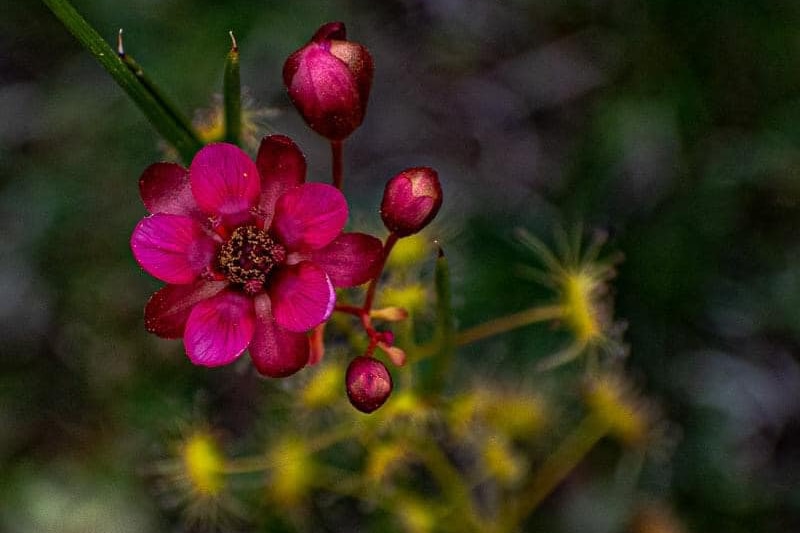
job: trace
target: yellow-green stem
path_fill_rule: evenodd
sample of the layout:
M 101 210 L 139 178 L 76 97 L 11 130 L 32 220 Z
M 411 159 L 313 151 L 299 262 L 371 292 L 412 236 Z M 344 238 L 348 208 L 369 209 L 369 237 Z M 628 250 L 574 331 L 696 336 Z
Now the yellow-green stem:
M 420 389 L 432 397 L 441 393 L 452 366 L 456 350 L 456 334 L 451 301 L 451 287 L 448 263 L 443 250 L 439 248 L 435 269 L 436 315 L 436 328 L 433 342 L 437 349 L 437 356 L 419 365 L 420 381 Z
M 266 471 L 273 467 L 275 463 L 274 459 L 266 455 L 257 455 L 226 460 L 222 471 L 225 475 L 254 473 Z M 313 453 L 318 452 L 353 436 L 355 432 L 352 425 L 343 425 L 343 426 L 316 437 L 308 448 L 308 453 Z
M 462 476 L 436 444 L 429 441 L 412 441 L 413 451 L 425 464 L 440 486 L 441 490 L 450 500 L 457 518 L 462 519 L 466 526 L 470 527 L 472 531 L 481 532 L 486 531 L 486 526 L 480 518 L 474 507 L 469 487 Z
M 610 424 L 601 417 L 594 414 L 588 414 L 581 422 L 573 432 L 568 435 L 532 476 L 529 483 L 518 497 L 509 503 L 508 509 L 502 511 L 499 531 L 515 531 L 520 527 L 523 520 L 536 510 L 543 500 L 574 470 L 593 447 L 610 432 Z
M 564 317 L 564 310 L 562 306 L 545 306 L 543 307 L 535 307 L 513 314 L 493 319 L 486 322 L 459 332 L 458 332 L 455 339 L 458 346 L 462 346 L 535 323 L 558 319 Z

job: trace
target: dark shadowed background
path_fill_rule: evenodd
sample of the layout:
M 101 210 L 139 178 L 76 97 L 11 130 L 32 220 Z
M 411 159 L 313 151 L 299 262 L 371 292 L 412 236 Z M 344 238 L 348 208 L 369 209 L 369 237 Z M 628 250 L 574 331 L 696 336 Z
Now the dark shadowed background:
M 124 27 L 127 50 L 190 116 L 219 93 L 230 28 L 239 40 L 243 81 L 256 108 L 272 108 L 260 131 L 287 133 L 307 152 L 312 180 L 327 180 L 328 148 L 292 111 L 281 82 L 282 61 L 327 20 L 345 20 L 351 38 L 369 46 L 377 67 L 367 120 L 347 144 L 346 192 L 353 202 L 352 218 L 362 227 L 380 228 L 376 210 L 385 179 L 407 166 L 429 165 L 439 169 L 446 197 L 435 231 L 453 261 L 458 318 L 463 325 L 525 307 L 538 292 L 512 275 L 513 266 L 528 259 L 512 241 L 513 227 L 522 226 L 548 240 L 554 226 L 579 224 L 609 232 L 612 247 L 625 254 L 616 283 L 616 314 L 628 322 L 629 367 L 647 393 L 659 398 L 676 434 L 668 462 L 646 473 L 642 484 L 672 504 L 691 532 L 800 532 L 800 3 L 793 1 L 475 0 L 313 1 L 75 0 L 76 8 L 111 42 Z M 30 0 L 6 5 L 0 27 L 0 530 L 85 532 L 87 516 L 110 531 L 173 531 L 175 517 L 161 511 L 143 472 L 169 428 L 198 410 L 198 391 L 217 391 L 201 402 L 208 418 L 234 435 L 246 432 L 252 407 L 265 393 L 236 369 L 205 370 L 189 366 L 178 343 L 161 341 L 143 331 L 142 305 L 158 284 L 135 265 L 127 245 L 131 230 L 143 213 L 136 182 L 147 164 L 164 157 L 155 132 L 105 72 L 40 3 Z M 461 373 L 527 369 L 539 337 L 521 332 L 478 350 L 464 350 Z M 550 524 L 554 531 L 609 532 L 616 529 L 595 517 L 613 497 L 598 491 L 591 503 L 556 498 L 549 506 L 571 515 Z

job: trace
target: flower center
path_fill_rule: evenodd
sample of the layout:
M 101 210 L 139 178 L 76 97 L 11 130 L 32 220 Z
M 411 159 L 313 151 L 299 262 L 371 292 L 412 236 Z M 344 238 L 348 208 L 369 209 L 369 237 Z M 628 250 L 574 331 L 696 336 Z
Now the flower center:
M 243 226 L 236 229 L 220 249 L 217 257 L 220 270 L 230 282 L 243 285 L 246 291 L 254 293 L 260 291 L 274 267 L 282 263 L 286 257 L 286 250 L 264 231 L 259 229 L 255 226 Z

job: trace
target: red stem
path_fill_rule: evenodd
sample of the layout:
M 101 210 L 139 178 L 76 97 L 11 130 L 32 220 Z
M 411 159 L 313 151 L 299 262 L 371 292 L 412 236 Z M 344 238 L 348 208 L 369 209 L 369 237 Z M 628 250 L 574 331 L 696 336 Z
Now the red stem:
M 339 140 L 331 141 L 332 165 L 332 183 L 337 189 L 342 190 L 343 184 L 343 141 Z
M 390 233 L 384 244 L 381 262 L 380 272 L 370 281 L 365 298 L 364 304 L 360 307 L 342 304 L 337 304 L 334 309 L 335 311 L 350 314 L 359 318 L 363 327 L 370 338 L 370 344 L 367 350 L 367 355 L 371 355 L 377 345 L 381 340 L 381 335 L 371 324 L 370 312 L 373 304 L 377 283 L 385 266 L 388 257 L 393 247 L 396 243 L 399 237 L 394 233 Z
M 372 326 L 369 312 L 359 307 L 348 305 L 341 305 L 337 304 L 334 308 L 334 311 L 350 314 L 358 318 L 371 339 L 376 337 L 378 333 Z
M 341 304 L 336 304 L 334 310 L 334 311 L 341 312 L 353 315 L 359 318 L 363 313 L 362 308 L 354 306 Z
M 378 281 L 382 273 L 389 255 L 394 245 L 395 245 L 399 237 L 394 233 L 390 233 L 384 244 L 383 253 L 379 274 L 374 277 L 370 282 L 362 309 L 368 314 L 371 311 Z

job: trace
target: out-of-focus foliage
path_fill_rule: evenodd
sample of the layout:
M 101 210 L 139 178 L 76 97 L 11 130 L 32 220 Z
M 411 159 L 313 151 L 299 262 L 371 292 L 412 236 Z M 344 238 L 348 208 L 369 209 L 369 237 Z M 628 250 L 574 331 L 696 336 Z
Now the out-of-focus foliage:
M 110 42 L 123 26 L 128 50 L 188 113 L 213 106 L 233 28 L 240 44 L 242 82 L 264 121 L 259 132 L 275 131 L 293 136 L 308 155 L 312 180 L 328 179 L 328 149 L 290 108 L 279 78 L 283 61 L 324 20 L 346 20 L 351 35 L 370 47 L 378 69 L 364 126 L 348 141 L 346 191 L 355 202 L 351 216 L 361 225 L 380 224 L 374 209 L 386 179 L 408 165 L 430 165 L 440 171 L 446 202 L 429 234 L 443 245 L 450 259 L 457 322 L 462 329 L 543 301 L 551 295 L 519 272 L 536 258 L 511 238 L 516 225 L 543 237 L 576 222 L 610 234 L 612 247 L 625 253 L 615 281 L 616 316 L 627 320 L 628 368 L 639 394 L 658 398 L 663 427 L 656 456 L 640 469 L 617 442 L 637 438 L 628 416 L 637 409 L 610 411 L 621 439 L 603 439 L 528 524 L 548 531 L 709 531 L 782 533 L 800 528 L 800 120 L 800 4 L 789 0 L 706 2 L 676 0 L 571 2 L 539 1 L 248 2 L 79 0 L 75 5 Z M 351 357 L 331 349 L 321 365 L 286 381 L 258 381 L 244 365 L 210 371 L 189 365 L 179 343 L 161 341 L 143 332 L 141 305 L 157 284 L 137 268 L 128 249 L 129 232 L 144 212 L 138 198 L 137 177 L 149 163 L 166 156 L 147 123 L 94 61 L 38 2 L 9 4 L 0 20 L 0 365 L 0 528 L 12 531 L 172 531 L 184 523 L 181 483 L 163 470 L 165 458 L 185 457 L 190 436 L 208 438 L 194 449 L 201 468 L 219 446 L 230 456 L 272 452 L 282 467 L 268 495 L 251 489 L 265 482 L 236 476 L 234 490 L 250 495 L 243 500 L 216 499 L 212 511 L 233 529 L 253 522 L 252 509 L 262 509 L 261 530 L 302 529 L 427 531 L 440 517 L 423 495 L 436 489 L 412 467 L 403 480 L 419 480 L 418 495 L 396 494 L 401 519 L 347 496 L 319 498 L 301 514 L 289 510 L 319 479 L 337 474 L 308 459 L 315 442 L 310 421 L 343 397 L 343 386 L 332 396 L 329 369 Z M 461 348 L 452 371 L 448 427 L 467 429 L 464 417 L 482 404 L 485 425 L 536 436 L 546 418 L 516 419 L 486 400 L 486 390 L 498 384 L 517 389 L 487 396 L 505 406 L 527 390 L 544 399 L 563 431 L 580 419 L 574 365 L 540 375 L 534 365 L 566 343 L 564 328 L 530 327 Z M 533 469 L 514 453 L 514 443 L 496 439 L 481 450 L 491 475 L 513 487 Z M 430 262 L 391 286 L 419 319 L 430 319 Z M 378 488 L 405 450 L 371 444 L 362 465 Z M 590 406 L 630 398 L 604 382 L 583 392 Z M 351 468 L 362 457 L 347 445 L 324 457 L 326 468 Z M 399 391 L 383 409 L 418 411 Z M 543 458 L 563 434 L 537 440 Z M 299 434 L 277 434 L 275 428 L 288 428 L 291 416 Z M 456 464 L 479 459 L 452 451 Z

